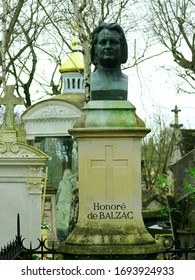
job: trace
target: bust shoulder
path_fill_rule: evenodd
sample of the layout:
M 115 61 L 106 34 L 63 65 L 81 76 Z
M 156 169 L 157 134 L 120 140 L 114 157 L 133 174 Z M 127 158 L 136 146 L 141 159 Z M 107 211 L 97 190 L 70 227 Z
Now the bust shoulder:
M 95 99 L 102 100 L 112 100 L 110 99 L 119 100 L 125 100 L 127 99 L 128 85 L 128 76 L 123 73 L 120 74 L 122 75 L 106 75 L 97 71 L 93 73 L 92 72 L 90 79 L 91 96 L 91 100 L 97 100 Z

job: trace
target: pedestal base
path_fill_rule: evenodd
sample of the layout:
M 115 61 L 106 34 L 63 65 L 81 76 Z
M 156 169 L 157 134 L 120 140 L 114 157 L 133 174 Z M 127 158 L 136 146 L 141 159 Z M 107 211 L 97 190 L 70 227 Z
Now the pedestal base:
M 163 251 L 161 244 L 156 241 L 146 230 L 141 213 L 142 202 L 141 195 L 141 145 L 140 141 L 150 130 L 146 128 L 144 122 L 135 115 L 135 108 L 129 101 L 91 101 L 84 108 L 84 113 L 81 119 L 70 132 L 78 141 L 79 191 L 79 213 L 77 225 L 68 238 L 60 244 L 59 251 L 68 259 L 87 259 L 110 259 L 114 258 L 123 259 L 143 259 L 148 258 L 155 259 L 158 253 Z
M 64 259 L 94 259 L 92 260 L 101 259 L 127 259 L 131 260 L 148 259 L 155 260 L 160 252 L 163 252 L 163 248 L 159 242 L 155 241 L 153 244 L 143 245 L 102 245 L 98 246 L 94 245 L 95 246 L 69 245 L 65 243 L 67 242 L 63 242 L 60 247 L 59 251 L 61 252 L 64 257 Z
M 17 140 L 16 131 L 14 130 L 4 130 L 2 134 L 2 142 L 16 142 Z

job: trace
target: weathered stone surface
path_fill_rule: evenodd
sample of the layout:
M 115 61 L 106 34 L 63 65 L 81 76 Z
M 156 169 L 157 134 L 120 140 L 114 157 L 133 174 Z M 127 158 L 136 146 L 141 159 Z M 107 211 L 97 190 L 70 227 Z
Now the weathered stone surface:
M 29 140 L 33 140 L 37 137 L 52 137 L 65 136 L 69 136 L 68 129 L 72 128 L 74 122 L 81 116 L 82 112 L 78 107 L 70 103 L 58 98 L 45 100 L 31 106 L 23 113 L 22 118 L 25 127 L 26 133 L 26 138 Z
M 145 128 L 145 124 L 136 114 L 136 108 L 128 101 L 104 100 L 99 101 L 92 101 L 88 102 L 86 106 L 83 109 L 83 113 L 82 117 L 75 122 L 74 128 L 86 127 L 84 128 L 104 128 L 108 129 L 113 128 L 121 128 L 125 129 L 132 128 Z M 151 130 L 147 129 L 149 133 L 149 131 Z
M 162 250 L 161 246 L 157 243 L 147 231 L 143 222 L 141 211 L 141 166 L 140 141 L 150 130 L 146 128 L 144 122 L 139 119 L 135 114 L 135 109 L 131 103 L 127 101 L 90 101 L 84 109 L 83 128 L 76 127 L 68 132 L 78 139 L 79 191 L 79 213 L 78 222 L 74 230 L 62 244 L 60 250 L 65 253 L 84 254 L 132 254 L 153 253 Z
M 2 247 L 12 240 L 16 233 L 16 217 L 19 212 L 22 223 L 21 228 L 22 235 L 25 239 L 24 244 L 28 247 L 30 246 L 30 242 L 32 242 L 32 246 L 37 247 L 37 238 L 40 238 L 41 224 L 41 200 L 44 176 L 43 175 L 42 169 L 47 159 L 46 155 L 37 149 L 24 143 L 15 142 L 13 143 L 5 142 L 0 142 L 0 194 L 1 192 L 0 201 L 0 209 L 1 213 L 0 218 L 1 227 L 0 232 L 0 247 Z

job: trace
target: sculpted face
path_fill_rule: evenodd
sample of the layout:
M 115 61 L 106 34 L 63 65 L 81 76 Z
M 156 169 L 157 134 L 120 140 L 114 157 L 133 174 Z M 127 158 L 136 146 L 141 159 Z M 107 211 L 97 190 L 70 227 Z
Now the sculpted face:
M 111 31 L 107 29 L 103 29 L 99 34 L 95 52 L 97 58 L 100 65 L 110 68 L 116 67 L 120 65 L 121 55 L 121 47 L 120 36 L 117 31 Z
M 91 60 L 93 64 L 97 67 L 94 72 L 90 76 L 90 100 L 127 100 L 128 84 L 128 77 L 122 73 L 121 68 L 121 64 L 126 63 L 128 56 L 128 48 L 127 43 L 123 29 L 116 23 L 105 23 L 103 22 L 97 26 L 94 30 L 92 35 L 91 56 Z

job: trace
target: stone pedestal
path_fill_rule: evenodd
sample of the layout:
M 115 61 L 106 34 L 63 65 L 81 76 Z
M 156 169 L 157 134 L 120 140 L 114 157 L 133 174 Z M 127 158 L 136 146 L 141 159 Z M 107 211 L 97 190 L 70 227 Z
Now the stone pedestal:
M 150 130 L 146 128 L 144 122 L 136 116 L 134 106 L 128 101 L 90 101 L 84 108 L 84 112 L 83 117 L 70 132 L 78 141 L 79 189 L 79 213 L 78 222 L 74 230 L 66 240 L 61 245 L 60 249 L 64 254 L 75 255 L 91 255 L 95 256 L 112 255 L 117 255 L 126 256 L 130 259 L 132 255 L 148 254 L 152 254 L 162 250 L 161 246 L 153 238 L 147 231 L 144 225 L 141 212 L 142 208 L 141 187 L 141 168 L 140 141 Z
M 6 141 L 10 142 L 14 142 L 17 141 L 17 137 L 16 132 L 14 129 L 9 130 L 11 129 L 7 130 L 6 130 L 2 132 L 2 137 L 1 137 L 3 142 L 8 142 Z

